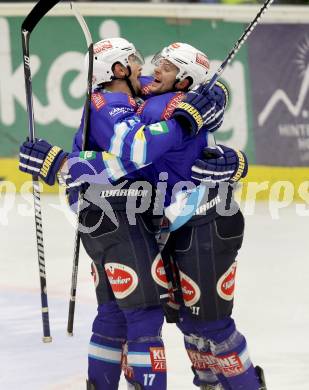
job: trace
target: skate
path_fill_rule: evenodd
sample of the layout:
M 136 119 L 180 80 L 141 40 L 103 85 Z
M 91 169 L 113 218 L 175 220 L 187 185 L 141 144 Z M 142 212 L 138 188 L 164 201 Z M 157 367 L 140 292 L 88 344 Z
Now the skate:
M 88 380 L 86 380 L 86 385 L 87 385 L 86 389 L 89 390 L 96 390 L 95 385 Z
M 138 383 L 134 382 L 136 383 L 131 383 L 127 382 L 128 390 L 142 390 L 142 386 Z
M 202 385 L 200 388 L 200 390 L 224 390 L 222 386 L 220 385 L 222 384 L 212 385 L 206 384 L 208 385 Z
M 262 368 L 258 366 L 256 366 L 255 369 L 259 379 L 261 385 L 259 389 L 260 390 L 267 390 L 265 379 L 264 373 Z

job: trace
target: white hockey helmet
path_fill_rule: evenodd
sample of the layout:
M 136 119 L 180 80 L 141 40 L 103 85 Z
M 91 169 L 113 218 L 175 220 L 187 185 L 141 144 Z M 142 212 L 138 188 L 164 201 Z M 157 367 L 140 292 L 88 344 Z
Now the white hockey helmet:
M 144 59 L 136 49 L 134 45 L 123 38 L 111 38 L 107 39 L 104 39 L 94 44 L 93 73 L 93 84 L 96 85 L 103 83 L 110 82 L 113 80 L 113 65 L 118 62 L 127 68 L 129 65 L 129 57 L 133 58 L 133 60 L 141 64 L 144 64 Z M 88 52 L 85 60 L 88 68 Z
M 165 59 L 169 61 L 175 65 L 179 70 L 178 74 L 176 75 L 176 79 L 180 81 L 184 80 L 188 77 L 191 77 L 192 83 L 188 89 L 193 89 L 197 85 L 202 83 L 206 81 L 206 77 L 209 69 L 209 61 L 207 55 L 190 45 L 189 44 L 176 42 L 166 47 L 160 52 L 154 56 L 151 62 L 156 66 L 158 66 L 161 60 Z

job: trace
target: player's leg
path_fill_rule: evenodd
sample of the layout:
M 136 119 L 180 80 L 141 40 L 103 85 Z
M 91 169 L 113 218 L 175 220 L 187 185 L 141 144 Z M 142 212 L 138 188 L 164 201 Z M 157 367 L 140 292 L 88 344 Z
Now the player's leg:
M 81 236 L 83 244 L 88 254 L 93 260 L 92 267 L 92 271 L 96 292 L 98 307 L 98 311 L 93 323 L 92 330 L 92 334 L 89 345 L 88 364 L 88 372 L 87 389 L 103 390 L 107 388 L 111 390 L 117 390 L 119 383 L 121 373 L 122 349 L 126 339 L 127 330 L 126 325 L 126 319 L 116 303 L 114 295 L 108 281 L 102 261 L 104 254 L 104 249 L 100 244 L 97 236 L 112 232 L 117 227 L 105 217 L 100 226 L 99 230 L 90 234 L 82 233 Z M 101 218 L 101 213 L 91 212 L 91 220 L 88 220 L 89 226 L 95 225 L 97 218 Z M 82 213 L 83 219 L 86 213 Z
M 161 306 L 155 306 L 142 309 L 129 309 L 123 310 L 127 320 L 128 331 L 127 354 L 125 375 L 129 383 L 139 385 L 141 389 L 145 389 L 162 390 L 166 389 L 166 365 L 164 344 L 161 335 L 161 331 L 164 319 L 164 313 Z
M 118 228 L 106 234 L 100 234 L 96 233 L 95 242 L 92 247 L 104 252 L 104 269 L 119 307 L 125 314 L 128 327 L 128 357 L 128 369 L 126 375 L 130 383 L 138 383 L 143 389 L 162 390 L 166 389 L 166 373 L 164 347 L 161 337 L 161 330 L 164 314 L 160 303 L 168 298 L 168 284 L 162 268 L 162 263 L 155 237 L 150 221 L 145 215 L 136 215 L 136 225 L 130 225 L 125 211 L 118 210 L 115 212 L 118 222 Z M 90 212 L 83 221 L 91 225 L 91 217 Z M 132 373 L 131 377 L 128 373 Z
M 161 331 L 164 319 L 164 314 L 161 303 L 168 299 L 168 285 L 164 270 L 163 263 L 160 255 L 151 221 L 146 215 L 137 215 L 135 226 L 124 222 L 126 217 L 123 213 L 119 218 L 122 222 L 123 229 L 122 234 L 126 236 L 126 247 L 122 257 L 122 263 L 136 280 L 136 289 L 126 289 L 124 294 L 120 294 L 113 283 L 111 272 L 109 278 L 119 306 L 123 311 L 127 321 L 127 366 L 125 372 L 128 382 L 136 388 L 158 390 L 166 390 L 166 367 L 164 346 L 161 335 Z
M 242 243 L 244 225 L 242 216 L 240 212 L 231 217 L 220 217 L 213 221 L 205 224 L 199 223 L 194 226 L 194 223 L 183 228 L 183 231 L 175 234 L 176 244 L 176 259 L 180 271 L 184 300 L 188 309 L 182 315 L 182 320 L 179 326 L 185 335 L 188 354 L 196 358 L 192 361 L 196 374 L 195 383 L 201 385 L 212 385 L 209 370 L 216 375 L 221 384 L 228 389 L 240 389 L 241 383 L 245 384 L 250 382 L 252 387 L 243 388 L 258 389 L 258 382 L 256 373 L 247 354 L 246 342 L 243 336 L 238 333 L 233 322 L 229 326 L 219 321 L 233 321 L 228 318 L 232 312 L 234 291 L 237 253 Z M 229 367 L 225 370 L 223 364 L 227 362 L 223 360 L 224 353 L 240 362 L 238 368 Z M 214 325 L 214 338 L 207 338 L 208 329 L 204 322 Z M 195 350 L 192 346 L 192 335 L 194 335 L 196 345 Z M 238 341 L 232 346 L 230 337 Z M 226 326 L 233 331 L 229 335 Z M 224 343 L 216 349 L 214 345 Z M 192 351 L 197 351 L 201 352 L 194 355 Z M 192 329 L 193 325 L 197 326 L 196 330 Z M 231 349 L 222 347 L 228 345 Z M 186 326 L 187 321 L 191 326 Z
M 211 370 L 217 377 L 224 389 L 229 390 L 233 390 L 248 389 L 257 390 L 261 388 L 261 384 L 258 373 L 254 368 L 250 359 L 246 341 L 243 335 L 238 332 L 232 319 L 228 318 L 211 322 L 192 319 L 191 313 L 187 311 L 182 313 L 182 321 L 180 327 L 185 336 L 186 343 L 191 346 L 194 345 L 198 351 L 198 355 L 193 360 L 191 354 L 191 360 L 194 366 L 198 360 L 204 362 L 206 368 Z M 198 380 L 202 380 L 205 370 L 203 369 L 197 373 L 196 384 L 199 385 Z

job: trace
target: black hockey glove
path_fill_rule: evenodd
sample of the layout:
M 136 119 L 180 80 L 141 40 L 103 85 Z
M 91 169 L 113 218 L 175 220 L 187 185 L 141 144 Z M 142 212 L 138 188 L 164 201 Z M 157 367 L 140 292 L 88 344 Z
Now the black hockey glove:
M 215 98 L 215 94 L 212 90 L 205 92 L 207 86 L 203 84 L 195 88 L 191 91 L 189 91 L 184 99 L 176 108 L 172 116 L 172 118 L 176 119 L 184 130 L 186 130 L 190 135 L 194 135 L 198 133 L 201 128 L 208 123 L 214 118 L 215 114 L 215 109 L 216 103 Z
M 206 147 L 203 152 L 203 159 L 196 160 L 192 168 L 192 178 L 203 183 L 212 182 L 218 183 L 219 182 L 228 182 L 233 183 L 238 181 L 246 176 L 248 171 L 248 163 L 246 155 L 242 151 L 236 150 L 222 145 L 218 145 L 215 147 Z
M 49 185 L 53 185 L 55 182 L 57 173 L 68 154 L 57 146 L 53 146 L 44 140 L 37 140 L 37 139 L 32 142 L 28 141 L 28 140 L 23 143 L 20 148 L 19 159 L 19 169 L 24 172 L 40 178 Z

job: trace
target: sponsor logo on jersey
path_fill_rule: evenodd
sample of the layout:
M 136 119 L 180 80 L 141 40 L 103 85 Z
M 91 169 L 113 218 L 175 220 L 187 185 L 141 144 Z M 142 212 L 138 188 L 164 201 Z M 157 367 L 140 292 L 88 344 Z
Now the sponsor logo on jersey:
M 180 280 L 183 298 L 184 300 L 185 306 L 192 306 L 196 303 L 197 303 L 200 298 L 201 293 L 199 288 L 197 284 L 188 276 L 181 271 L 179 271 L 180 276 Z
M 170 132 L 169 131 L 169 129 L 166 123 L 167 122 L 162 122 L 164 121 L 149 125 L 148 127 L 152 135 L 159 135 Z
M 138 278 L 136 272 L 131 268 L 125 265 L 118 263 L 106 263 L 104 266 L 109 282 L 112 288 L 114 294 L 117 299 L 122 299 L 126 297 L 132 293 L 136 288 L 138 284 Z
M 150 354 L 152 370 L 154 372 L 165 372 L 166 370 L 166 363 L 164 347 L 150 347 Z
M 165 288 L 168 288 L 168 283 L 166 275 L 163 261 L 160 254 L 158 254 L 152 264 L 151 271 L 152 276 L 156 283 Z
M 105 42 L 100 42 L 94 45 L 94 49 L 93 50 L 94 54 L 97 54 L 106 50 L 113 48 L 113 47 L 112 43 L 108 40 L 103 41 Z
M 165 120 L 170 119 L 174 111 L 179 104 L 183 99 L 185 95 L 185 94 L 181 92 L 176 94 L 175 95 L 169 102 L 166 106 L 162 114 L 161 119 Z
M 218 357 L 214 356 L 209 352 L 200 352 L 193 350 L 187 350 L 190 359 L 194 368 L 197 369 L 210 369 L 215 374 L 219 374 L 221 373 L 228 377 L 239 375 L 245 371 L 244 367 L 240 358 L 236 353 L 231 353 L 227 355 Z
M 209 68 L 209 61 L 206 55 L 205 55 L 201 53 L 197 53 L 196 58 L 196 63 L 200 65 L 206 69 L 208 72 Z
M 132 108 L 128 107 L 114 107 L 113 109 L 109 111 L 109 115 L 112 117 L 114 117 L 121 114 L 125 114 L 127 113 L 134 112 L 134 110 Z
M 79 157 L 82 159 L 87 160 L 92 160 L 96 158 L 96 152 L 92 151 L 83 151 L 79 153 Z
M 93 104 L 96 110 L 98 111 L 104 107 L 106 103 L 106 101 L 103 96 L 99 93 L 92 93 L 91 98 Z
M 180 47 L 181 47 L 180 43 L 174 42 L 176 43 L 173 43 L 169 46 L 172 48 L 176 49 Z
M 217 291 L 220 297 L 225 300 L 230 301 L 232 300 L 234 296 L 235 284 L 235 279 L 237 266 L 237 262 L 234 262 L 229 268 L 219 279 L 217 283 Z
M 92 275 L 95 287 L 96 289 L 99 283 L 99 274 L 96 266 L 94 262 L 92 262 L 91 265 L 91 275 Z

